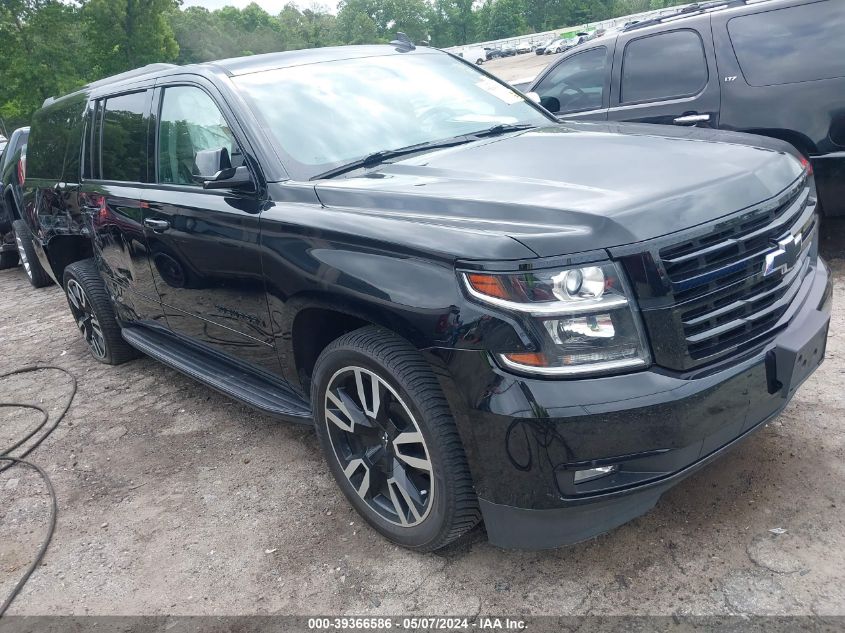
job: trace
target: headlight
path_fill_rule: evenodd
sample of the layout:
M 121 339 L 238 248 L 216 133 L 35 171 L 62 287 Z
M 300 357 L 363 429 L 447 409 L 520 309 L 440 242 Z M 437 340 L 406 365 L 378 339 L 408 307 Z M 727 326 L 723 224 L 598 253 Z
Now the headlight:
M 463 272 L 462 277 L 470 295 L 483 302 L 528 316 L 540 345 L 536 352 L 521 352 L 498 354 L 499 362 L 506 367 L 522 372 L 556 376 L 574 376 L 586 374 L 618 372 L 648 366 L 650 358 L 638 317 L 628 299 L 629 295 L 624 279 L 614 263 L 605 262 L 570 268 L 511 273 Z

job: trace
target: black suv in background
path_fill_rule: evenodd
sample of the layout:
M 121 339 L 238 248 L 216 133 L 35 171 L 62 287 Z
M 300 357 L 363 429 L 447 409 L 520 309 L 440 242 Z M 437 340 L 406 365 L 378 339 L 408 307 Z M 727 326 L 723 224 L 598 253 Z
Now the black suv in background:
M 674 15 L 633 24 L 620 33 L 596 39 L 573 50 L 543 71 L 527 89 L 538 94 L 544 107 L 566 119 L 610 120 L 706 127 L 755 133 L 788 141 L 812 162 L 823 214 L 845 215 L 845 12 L 843 0 L 769 0 L 751 3 L 734 1 L 701 3 L 697 10 L 685 9 Z
M 314 426 L 330 469 L 348 500 L 375 529 L 399 544 L 422 551 L 443 547 L 484 519 L 490 541 L 503 546 L 549 547 L 590 538 L 650 509 L 664 491 L 779 413 L 823 358 L 831 305 L 829 273 L 818 255 L 818 230 L 812 174 L 782 141 L 737 134 L 720 144 L 718 132 L 623 124 L 561 124 L 542 108 L 470 63 L 436 49 L 394 45 L 294 51 L 185 67 L 152 67 L 99 82 L 47 104 L 33 118 L 23 205 L 39 258 L 65 290 L 72 315 L 96 359 L 115 365 L 143 352 L 263 411 Z
M 29 132 L 28 126 L 13 131 L 5 151 L 0 158 L 0 270 L 15 267 L 21 262 L 32 286 L 39 287 L 52 283 L 35 256 L 27 225 L 22 220 L 22 186 L 25 177 L 26 149 Z M 17 233 L 21 234 L 24 239 L 19 238 Z

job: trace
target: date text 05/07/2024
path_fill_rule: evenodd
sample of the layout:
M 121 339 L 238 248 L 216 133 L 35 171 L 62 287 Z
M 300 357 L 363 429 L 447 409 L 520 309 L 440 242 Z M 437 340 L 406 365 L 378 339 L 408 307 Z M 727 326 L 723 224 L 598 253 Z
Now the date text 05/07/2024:
M 503 630 L 520 631 L 525 630 L 526 624 L 524 620 L 504 617 L 478 617 L 472 620 L 465 617 L 405 617 L 401 618 L 377 617 L 352 617 L 308 618 L 308 630 L 339 630 L 356 631 L 365 630 L 374 631 L 395 629 L 412 631 L 421 630 Z

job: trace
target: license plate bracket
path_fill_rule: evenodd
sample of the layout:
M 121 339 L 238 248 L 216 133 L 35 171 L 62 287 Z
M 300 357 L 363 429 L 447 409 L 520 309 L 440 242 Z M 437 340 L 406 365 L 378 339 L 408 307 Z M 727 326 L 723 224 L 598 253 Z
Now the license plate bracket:
M 815 310 L 809 317 L 799 324 L 795 324 L 780 336 L 775 347 L 766 357 L 767 375 L 770 393 L 780 392 L 783 397 L 790 398 L 798 388 L 820 364 L 824 358 L 829 326 L 829 315 Z

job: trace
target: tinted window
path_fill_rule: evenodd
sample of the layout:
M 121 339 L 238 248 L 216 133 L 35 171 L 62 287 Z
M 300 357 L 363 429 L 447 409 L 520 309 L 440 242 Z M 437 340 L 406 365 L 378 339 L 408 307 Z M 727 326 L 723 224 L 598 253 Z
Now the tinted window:
M 94 174 L 99 172 L 94 172 L 94 149 L 96 145 L 92 140 L 96 138 L 94 135 L 94 113 L 97 108 L 98 102 L 93 102 L 89 104 L 86 115 L 84 138 L 83 157 L 82 171 L 84 179 L 94 178 Z
M 622 73 L 621 102 L 627 103 L 675 98 L 693 95 L 699 92 L 706 84 L 708 77 L 707 66 L 702 42 L 697 32 L 689 30 L 679 30 L 636 39 L 626 45 L 623 58 Z
M 62 180 L 64 171 L 65 157 L 72 126 L 77 121 L 81 120 L 85 98 L 81 97 L 68 100 L 63 100 L 37 112 L 33 118 L 27 154 L 27 177 L 32 178 L 43 178 L 56 181 Z M 78 178 L 78 173 L 67 176 L 69 179 Z
M 597 109 L 603 107 L 603 96 L 606 76 L 607 52 L 605 47 L 599 47 L 578 53 L 560 62 L 537 86 L 534 91 L 540 95 L 542 104 L 550 110 L 564 113 L 585 110 Z
M 194 162 L 198 151 L 226 148 L 232 160 L 232 165 L 237 166 L 240 155 L 234 138 L 224 117 L 211 97 L 202 90 L 194 87 L 179 86 L 165 89 L 161 106 L 158 142 L 158 182 L 202 186 L 193 176 L 200 174 Z
M 821 2 L 748 15 L 732 19 L 727 26 L 743 75 L 749 84 L 758 86 L 781 84 L 845 76 L 845 9 L 841 0 L 828 0 Z
M 147 92 L 139 92 L 106 99 L 102 127 L 101 156 L 101 177 L 105 180 L 132 182 L 146 182 L 146 167 L 147 133 L 145 114 L 147 110 Z
M 81 171 L 80 161 L 83 143 L 83 132 L 86 108 L 88 97 L 84 94 L 79 94 L 69 99 L 67 108 L 68 114 L 68 139 L 64 162 L 63 179 L 70 182 L 79 182 Z

